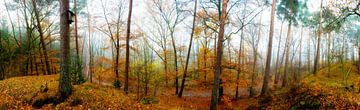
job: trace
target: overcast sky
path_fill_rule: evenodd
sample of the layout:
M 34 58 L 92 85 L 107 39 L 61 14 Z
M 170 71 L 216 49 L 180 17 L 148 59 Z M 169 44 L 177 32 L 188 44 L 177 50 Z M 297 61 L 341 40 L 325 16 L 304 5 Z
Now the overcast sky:
M 151 15 L 147 10 L 147 4 L 150 0 L 134 0 L 133 9 L 133 17 L 132 30 L 139 28 L 145 28 L 150 22 L 148 21 Z M 90 13 L 92 17 L 92 22 L 94 26 L 92 27 L 99 27 L 99 25 L 105 23 L 103 15 L 103 9 L 100 0 L 89 0 L 89 5 L 88 3 Z M 262 32 L 262 36 L 259 50 L 262 55 L 266 52 L 265 47 L 267 46 L 268 30 L 268 26 L 270 19 L 270 6 L 263 11 L 261 22 L 265 25 Z M 177 45 L 187 45 L 187 42 L 190 35 L 190 29 L 188 26 L 192 21 L 188 22 L 190 19 L 184 23 L 176 30 L 178 34 L 176 34 L 176 39 L 181 42 Z M 117 11 L 115 8 L 119 1 L 120 0 L 103 0 L 106 4 L 106 9 L 109 14 L 109 18 L 117 18 Z M 88 36 L 86 35 L 87 29 L 87 18 L 79 18 L 79 22 L 80 30 L 79 34 L 83 34 L 83 36 Z M 310 11 L 315 11 L 319 10 L 320 4 L 320 0 L 308 0 L 308 6 Z M 9 19 L 5 10 L 4 1 L 9 2 L 13 0 L 0 0 L 0 19 Z M 275 42 L 277 42 L 277 37 L 280 33 L 279 32 L 281 25 L 281 21 L 275 19 Z M 239 40 L 239 35 L 232 36 L 232 45 L 238 48 Z M 96 29 L 93 34 L 94 38 L 99 40 L 103 39 L 105 35 L 100 32 L 96 32 Z M 298 28 L 293 28 L 294 32 L 293 35 L 296 40 L 299 35 Z M 14 23 L 16 20 L 16 12 L 10 12 L 10 15 Z M 124 12 L 124 16 L 122 16 L 123 20 L 127 18 L 127 8 Z M 304 35 L 304 39 L 310 39 L 309 35 Z M 274 43 L 273 47 L 277 46 L 277 43 Z M 54 21 L 59 18 L 53 17 Z M 259 20 L 259 17 L 255 19 Z M 284 30 L 287 28 L 284 26 Z M 324 0 L 325 2 L 329 0 Z M 86 11 L 86 8 L 83 10 Z M 103 44 L 106 45 L 107 43 Z M 122 1 L 128 1 L 124 0 Z M 326 5 L 326 3 L 323 4 Z M 187 17 L 190 18 L 192 17 Z

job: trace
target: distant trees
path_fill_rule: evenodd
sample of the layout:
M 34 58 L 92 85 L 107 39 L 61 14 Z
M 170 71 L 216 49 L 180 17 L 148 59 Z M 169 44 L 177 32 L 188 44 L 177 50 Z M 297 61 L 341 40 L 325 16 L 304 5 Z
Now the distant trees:
M 158 37 L 156 38 L 148 38 L 159 46 L 160 46 L 163 51 L 163 55 L 159 55 L 162 53 L 156 52 L 160 58 L 160 56 L 164 63 L 165 75 L 165 82 L 167 86 L 168 81 L 169 77 L 168 79 L 169 74 L 167 68 L 168 70 L 169 57 L 171 56 L 168 56 L 169 50 L 167 46 L 168 46 L 169 42 L 167 41 L 170 36 L 172 51 L 174 68 L 175 70 L 175 77 L 174 84 L 176 89 L 175 92 L 177 95 L 179 91 L 179 69 L 180 65 L 178 64 L 179 62 L 178 47 L 176 41 L 178 40 L 176 36 L 176 30 L 180 23 L 183 22 L 186 17 L 185 15 L 184 17 L 185 11 L 185 10 L 181 9 L 184 7 L 184 3 L 181 3 L 184 1 L 173 0 L 175 1 L 165 0 L 152 0 L 150 4 L 148 4 L 155 8 L 151 8 L 150 12 L 157 15 L 153 15 L 153 19 L 157 25 L 157 31 L 159 35 L 151 35 L 154 37 Z
M 319 23 L 318 28 L 319 26 L 317 34 L 317 40 L 316 53 L 314 63 L 314 67 L 313 74 L 316 74 L 318 67 L 318 65 L 320 57 L 320 49 L 321 43 L 322 27 L 322 16 L 323 16 L 322 14 L 323 0 L 321 0 L 320 7 L 320 14 Z
M 288 82 L 288 71 L 290 52 L 290 44 L 292 40 L 292 32 L 291 30 L 293 25 L 297 25 L 298 24 L 297 20 L 298 20 L 299 13 L 301 13 L 301 10 L 307 9 L 306 2 L 304 4 L 302 1 L 298 0 L 282 0 L 277 7 L 277 13 L 279 17 L 288 21 L 288 28 L 286 40 L 285 45 L 285 65 L 284 70 L 282 87 L 287 86 Z
M 254 97 L 256 94 L 255 90 L 256 86 L 256 80 L 258 76 L 258 67 L 257 65 L 259 64 L 258 61 L 260 55 L 259 54 L 259 45 L 261 38 L 261 28 L 262 26 L 261 21 L 261 17 L 259 23 L 250 25 L 248 29 L 249 36 L 247 39 L 243 39 L 248 42 L 252 50 L 252 63 L 253 63 L 251 68 L 252 70 L 250 76 L 251 77 L 250 80 L 249 91 L 250 97 Z
M 7 18 L 0 23 L 0 80 L 10 76 L 50 74 L 58 72 L 58 58 L 60 58 L 60 77 L 59 92 L 65 97 L 71 94 L 70 74 L 74 72 L 72 62 L 70 42 L 74 44 L 77 60 L 81 59 L 81 43 L 88 42 L 89 56 L 90 61 L 84 61 L 90 65 L 88 77 L 91 83 L 95 79 L 98 83 L 100 78 L 93 77 L 93 73 L 99 76 L 99 73 L 111 73 L 110 78 L 114 78 L 114 87 L 121 88 L 120 79 L 125 82 L 123 89 L 127 95 L 129 91 L 129 87 L 133 82 L 132 78 L 136 78 L 138 99 L 144 98 L 154 91 L 154 97 L 161 84 L 170 87 L 168 83 L 175 83 L 171 86 L 179 98 L 183 97 L 185 88 L 187 83 L 207 87 L 213 83 L 210 109 L 216 109 L 219 102 L 222 87 L 229 87 L 236 99 L 243 95 L 240 89 L 249 88 L 251 98 L 256 96 L 258 83 L 263 82 L 261 96 L 267 95 L 272 80 L 271 63 L 276 54 L 276 61 L 274 66 L 275 86 L 281 81 L 283 87 L 294 82 L 299 83 L 301 75 L 305 73 L 303 66 L 307 66 L 307 70 L 316 73 L 322 63 L 327 59 L 327 66 L 339 62 L 345 67 L 349 49 L 353 49 L 351 45 L 356 42 L 355 48 L 360 51 L 359 27 L 352 27 L 351 22 L 358 22 L 360 17 L 359 11 L 360 3 L 355 0 L 338 3 L 326 3 L 322 0 L 320 6 L 320 10 L 312 13 L 307 11 L 306 0 L 272 0 L 271 17 L 269 23 L 263 22 L 264 16 L 260 16 L 269 5 L 269 1 L 247 0 L 195 0 L 191 2 L 182 0 L 147 0 L 145 5 L 148 16 L 140 16 L 139 21 L 132 21 L 132 12 L 137 10 L 133 10 L 133 0 L 101 0 L 99 4 L 93 4 L 102 8 L 101 12 L 92 12 L 88 9 L 86 16 L 76 16 L 84 13 L 78 9 L 84 0 L 74 0 L 75 23 L 74 28 L 74 43 L 71 37 L 69 23 L 69 0 L 63 0 L 59 2 L 61 6 L 60 39 L 61 46 L 58 52 L 58 23 L 53 19 L 59 16 L 53 14 L 59 12 L 52 10 L 58 6 L 56 0 L 37 1 L 13 0 L 9 1 L 4 1 Z M 133 41 L 135 29 L 139 29 L 143 39 Z M 277 44 L 277 53 L 273 53 L 273 36 L 279 36 Z M 275 28 L 275 13 L 282 23 L 280 29 Z M 301 48 L 307 48 L 307 65 L 302 55 L 304 49 Z M 79 33 L 86 33 L 88 39 L 82 42 Z M 321 48 L 321 42 L 327 41 L 327 50 Z M 266 56 L 265 71 L 263 71 L 263 57 L 266 50 Z M 190 37 L 183 37 L 187 31 L 189 26 L 191 30 Z M 93 60 L 98 53 L 102 54 L 103 59 Z M 80 69 L 82 63 L 78 60 L 75 68 Z M 16 10 L 17 20 L 10 19 Z M 286 41 L 284 41 L 283 31 L 287 29 Z M 139 47 L 140 53 L 130 54 Z M 354 60 L 356 56 L 356 50 L 352 50 Z M 108 64 L 97 63 L 105 59 Z M 182 74 L 181 86 L 179 86 L 179 79 Z M 100 64 L 100 68 L 93 66 L 93 64 Z M 201 44 L 196 44 L 193 40 L 198 40 Z M 189 41 L 187 46 L 180 44 Z M 95 46 L 102 43 L 105 47 Z M 269 25 L 269 30 L 262 28 Z M 101 42 L 110 40 L 109 44 Z M 108 36 L 105 39 L 97 36 Z M 308 45 L 303 45 L 306 39 Z M 357 68 L 360 70 L 360 60 Z M 324 7 L 322 2 L 327 5 L 332 5 Z M 193 65 L 194 71 L 189 70 Z M 328 38 L 321 38 L 322 34 Z M 98 72 L 98 68 L 105 69 Z M 256 80 L 263 78 L 262 82 Z M 223 45 L 226 40 L 228 45 Z M 350 23 L 343 26 L 342 23 Z M 98 30 L 92 30 L 93 26 Z M 331 68 L 327 69 L 330 74 Z M 274 33 L 280 31 L 279 35 Z M 97 49 L 102 52 L 93 51 Z M 338 11 L 336 6 L 340 6 Z
M 111 42 L 115 49 L 111 51 L 115 51 L 114 62 L 113 67 L 115 75 L 114 86 L 116 87 L 120 87 L 119 75 L 120 55 L 121 44 L 120 43 L 121 35 L 123 35 L 121 32 L 123 31 L 121 27 L 122 26 L 124 25 L 124 21 L 122 18 L 122 14 L 123 14 L 125 10 L 125 6 L 124 5 L 125 1 L 120 1 L 116 8 L 117 10 L 116 9 L 117 14 L 116 17 L 117 18 L 111 19 L 107 16 L 109 15 L 106 9 L 107 5 L 106 5 L 108 1 L 101 0 L 101 5 L 103 9 L 103 16 L 105 20 L 106 24 L 103 26 L 100 27 L 105 29 L 98 29 L 109 37 Z

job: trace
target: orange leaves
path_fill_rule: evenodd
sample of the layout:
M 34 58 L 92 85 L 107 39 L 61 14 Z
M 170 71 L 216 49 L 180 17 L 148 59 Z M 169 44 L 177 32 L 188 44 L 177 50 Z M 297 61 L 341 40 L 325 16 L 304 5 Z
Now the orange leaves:
M 310 91 L 313 91 L 311 93 L 315 96 L 317 96 L 322 93 L 322 88 L 320 84 L 316 83 L 313 87 L 310 87 Z

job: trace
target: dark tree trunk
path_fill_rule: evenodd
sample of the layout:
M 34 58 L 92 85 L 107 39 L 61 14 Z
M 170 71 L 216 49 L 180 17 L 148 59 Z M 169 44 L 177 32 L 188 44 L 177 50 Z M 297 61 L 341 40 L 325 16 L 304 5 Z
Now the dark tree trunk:
M 62 98 L 66 98 L 70 95 L 72 91 L 72 87 L 70 79 L 69 67 L 70 55 L 70 50 L 69 25 L 69 16 L 68 12 L 69 8 L 69 0 L 60 0 L 60 39 L 60 57 L 61 55 L 60 64 L 60 73 L 59 88 L 59 92 Z
M 194 11 L 193 19 L 192 30 L 190 38 L 190 42 L 189 44 L 187 56 L 186 60 L 185 69 L 183 73 L 183 76 L 181 86 L 180 91 L 178 95 L 179 98 L 183 97 L 182 96 L 183 91 L 185 84 L 186 77 L 187 73 L 188 66 L 190 55 L 192 43 L 193 39 L 195 26 L 196 14 L 197 4 L 197 0 L 193 1 L 195 2 Z
M 216 110 L 217 108 L 219 96 L 219 92 L 221 75 L 222 69 L 221 64 L 223 52 L 223 42 L 225 27 L 225 23 L 227 12 L 227 6 L 228 0 L 222 0 L 222 6 L 220 24 L 220 28 L 219 32 L 218 39 L 216 54 L 216 63 L 214 71 L 215 71 L 214 83 L 212 93 L 210 108 L 210 110 Z M 221 1 L 219 0 L 219 6 Z
M 240 41 L 239 51 L 238 55 L 239 53 L 238 58 L 238 62 L 237 73 L 236 82 L 237 80 L 236 84 L 235 97 L 236 100 L 238 98 L 239 94 L 239 84 L 240 76 L 242 69 L 241 70 L 242 58 L 242 53 L 243 43 L 243 39 L 244 29 L 241 30 Z
M 317 43 L 316 54 L 314 62 L 314 67 L 313 74 L 316 74 L 318 67 L 320 56 L 320 48 L 321 42 L 322 26 L 322 10 L 323 0 L 321 0 L 320 9 L 321 7 L 320 12 L 320 20 L 318 30 L 317 36 L 318 34 L 317 39 Z
M 269 39 L 267 55 L 265 71 L 265 74 L 262 88 L 261 93 L 261 95 L 265 95 L 268 91 L 268 84 L 270 77 L 271 60 L 272 46 L 273 37 L 274 25 L 275 8 L 276 0 L 273 0 L 271 13 L 270 30 L 269 35 Z
M 45 60 L 45 66 L 47 74 L 51 74 L 50 64 L 49 63 L 46 46 L 45 42 L 45 38 L 44 37 L 43 32 L 40 21 L 39 12 L 38 12 L 35 0 L 32 0 L 32 2 L 34 10 L 36 20 L 38 31 L 40 35 L 40 40 L 43 53 Z M 45 72 L 44 74 L 46 74 Z
M 130 35 L 131 22 L 132 8 L 133 0 L 130 0 L 129 7 L 128 19 L 127 24 L 127 29 L 126 44 L 126 55 L 125 70 L 125 85 L 124 90 L 127 95 L 128 93 L 128 88 L 129 84 L 128 83 L 129 67 L 130 62 L 129 59 L 130 50 L 129 47 L 130 49 L 129 45 Z

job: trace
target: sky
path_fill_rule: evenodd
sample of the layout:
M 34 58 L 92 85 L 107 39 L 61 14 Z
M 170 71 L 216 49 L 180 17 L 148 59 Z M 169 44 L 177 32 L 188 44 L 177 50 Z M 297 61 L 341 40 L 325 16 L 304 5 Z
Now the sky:
M 150 0 L 134 0 L 133 3 L 132 30 L 135 30 L 140 28 L 146 30 L 146 28 L 152 28 L 147 25 L 152 24 L 149 21 L 151 15 L 148 11 L 147 4 Z M 100 27 L 106 23 L 103 16 L 103 9 L 101 4 L 101 0 L 88 0 L 89 4 L 88 4 L 93 26 L 91 27 Z M 263 12 L 261 21 L 264 26 L 262 29 L 263 30 L 262 35 L 263 36 L 260 41 L 259 50 L 261 55 L 265 57 L 267 42 L 269 25 L 270 21 L 270 12 L 271 7 L 267 7 Z M 190 36 L 190 32 L 189 23 L 191 23 L 191 17 L 187 17 L 186 23 L 182 24 L 177 29 L 177 38 L 176 36 L 177 41 L 181 41 L 177 44 L 182 45 L 188 45 L 188 40 Z M 110 19 L 112 18 L 116 18 L 117 13 L 116 6 L 119 0 L 102 0 L 105 2 L 106 8 L 107 13 Z M 105 35 L 101 32 L 97 31 L 94 29 L 92 34 L 94 42 L 101 41 L 102 43 L 98 45 L 106 46 L 108 43 L 105 41 L 103 41 Z M 87 18 L 79 17 L 79 27 L 80 25 L 79 33 L 83 36 L 87 36 Z M 13 0 L 0 0 L 0 19 L 9 19 L 4 6 L 4 2 L 10 2 Z M 308 7 L 310 11 L 315 11 L 319 10 L 320 6 L 320 0 L 308 0 Z M 230 43 L 236 47 L 238 47 L 240 36 L 236 35 L 232 37 L 233 41 Z M 275 31 L 279 31 L 281 27 L 281 22 L 277 18 L 275 21 Z M 273 47 L 277 47 L 277 43 L 279 34 L 279 32 L 275 32 L 274 37 L 275 37 Z M 294 32 L 294 38 L 297 39 L 300 34 L 299 32 L 299 28 L 293 28 Z M 16 21 L 16 12 L 10 12 L 11 17 L 14 22 Z M 123 14 L 122 19 L 127 20 L 127 8 Z M 304 40 L 311 38 L 310 35 L 305 35 Z M 328 0 L 324 0 L 324 5 L 327 5 Z M 286 30 L 287 28 L 285 25 L 283 30 Z M 127 2 L 127 0 L 122 0 L 123 2 Z M 56 16 L 52 19 L 58 19 Z M 87 11 L 86 7 L 83 11 Z M 278 50 L 274 49 L 275 53 Z M 282 40 L 284 41 L 285 36 Z M 286 33 L 284 31 L 283 35 Z

